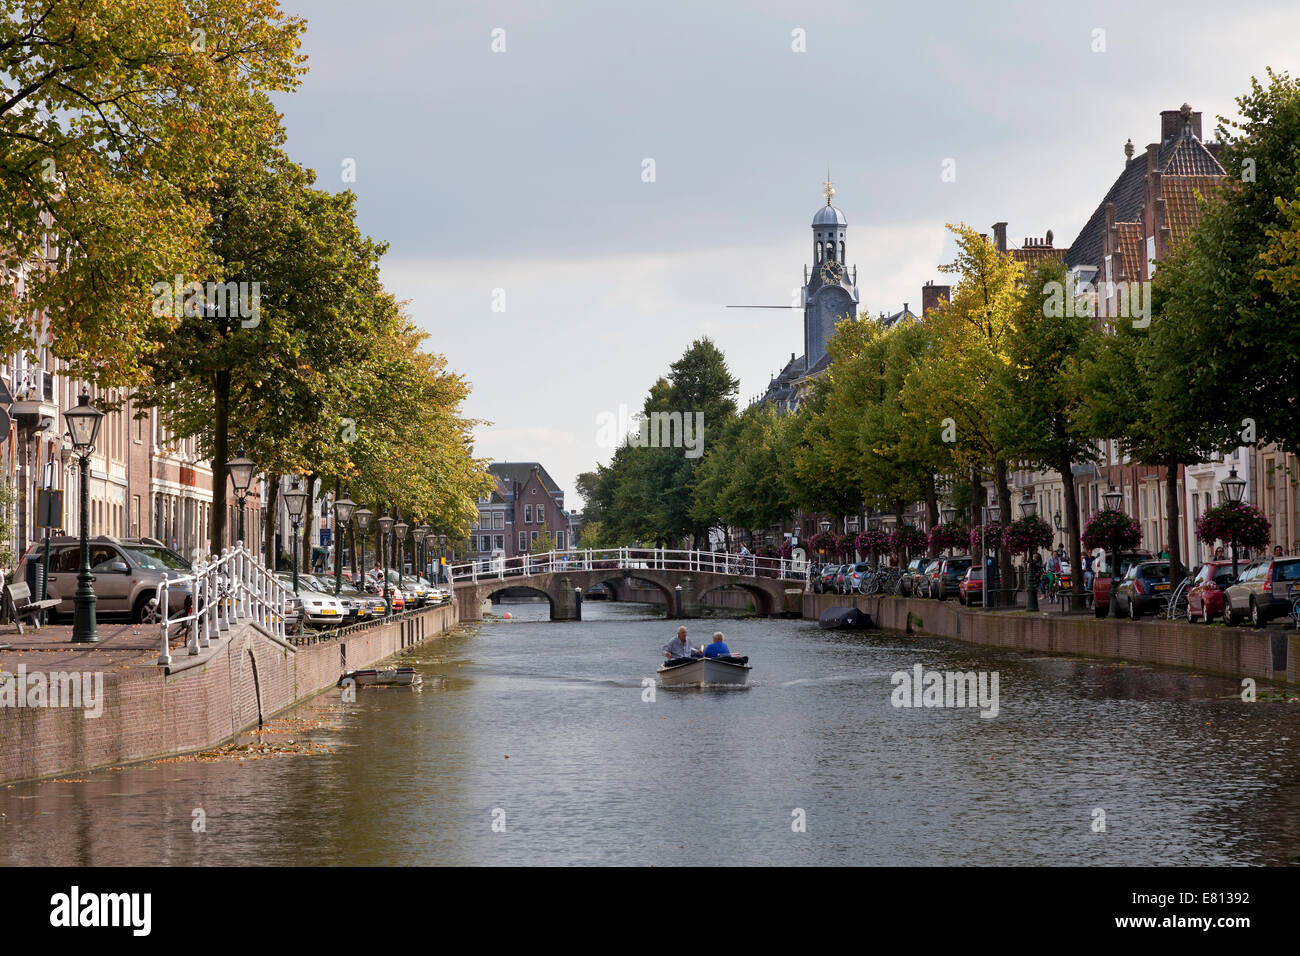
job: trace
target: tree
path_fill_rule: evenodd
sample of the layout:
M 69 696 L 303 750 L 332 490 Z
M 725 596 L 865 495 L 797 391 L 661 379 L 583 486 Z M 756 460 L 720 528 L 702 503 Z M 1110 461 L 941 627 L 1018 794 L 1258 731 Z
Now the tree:
M 1099 345 L 1100 334 L 1091 317 L 1081 310 L 1058 307 L 1074 298 L 1074 286 L 1062 263 L 1053 262 L 1041 265 L 1028 279 L 1006 341 L 1007 363 L 1001 367 L 1005 399 L 992 410 L 997 441 L 1013 458 L 1056 471 L 1062 476 L 1070 567 L 1081 568 L 1079 509 L 1073 475 L 1073 465 L 1097 460 L 1094 437 L 1111 433 L 1088 428 L 1089 419 L 1081 411 L 1091 396 L 1080 372 L 1081 364 L 1090 361 Z M 1076 607 L 1083 604 L 1083 576 L 1075 573 L 1070 584 Z M 1008 546 L 1012 552 L 1029 550 Z M 1006 520 L 1015 517 L 1004 512 Z
M 70 372 L 109 385 L 135 382 L 151 325 L 152 284 L 178 274 L 200 272 L 207 207 L 201 192 L 275 128 L 278 120 L 264 92 L 292 90 L 303 67 L 297 49 L 304 21 L 283 15 L 274 0 L 1 0 L 0 27 L 5 76 L 0 105 L 0 134 L 6 147 L 0 159 L 0 241 L 11 269 L 28 260 L 58 268 L 37 268 L 19 301 L 12 301 L 5 352 L 33 346 L 24 319 L 42 309 L 51 327 L 35 331 L 70 365 Z M 54 252 L 47 260 L 47 237 Z

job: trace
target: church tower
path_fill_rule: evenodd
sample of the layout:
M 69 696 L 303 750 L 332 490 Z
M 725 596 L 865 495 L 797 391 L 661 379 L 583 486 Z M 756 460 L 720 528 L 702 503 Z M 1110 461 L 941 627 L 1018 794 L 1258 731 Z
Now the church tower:
M 831 204 L 835 191 L 829 177 L 824 186 L 826 205 L 817 211 L 812 222 L 814 247 L 812 275 L 805 266 L 805 284 L 803 288 L 806 373 L 814 372 L 827 355 L 827 343 L 834 332 L 836 323 L 846 316 L 856 317 L 859 295 L 856 285 L 856 266 L 851 274 L 847 268 L 846 249 L 847 221 L 843 213 Z

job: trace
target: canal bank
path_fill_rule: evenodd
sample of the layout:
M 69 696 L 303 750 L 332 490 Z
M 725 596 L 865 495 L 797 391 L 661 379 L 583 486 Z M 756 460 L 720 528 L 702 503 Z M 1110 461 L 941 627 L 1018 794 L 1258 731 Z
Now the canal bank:
M 199 751 L 219 746 L 281 711 L 336 684 L 345 671 L 367 667 L 447 632 L 458 622 L 454 604 L 347 631 L 342 637 L 295 637 L 285 642 L 248 620 L 237 623 L 196 656 L 175 649 L 170 667 L 157 665 L 157 643 L 137 628 L 101 645 L 73 645 L 57 640 L 7 638 L 13 645 L 0 653 L 0 783 L 38 779 Z
M 1266 631 L 1198 625 L 1150 618 L 1135 622 L 1124 619 L 1096 619 L 1092 614 L 1064 616 L 1050 612 L 992 611 L 964 608 L 957 602 L 896 597 L 804 593 L 802 617 L 816 621 L 826 609 L 855 606 L 869 614 L 874 625 L 891 632 L 918 633 L 982 645 L 1034 653 L 1088 657 L 1184 668 L 1219 675 L 1284 683 L 1300 683 L 1300 633 L 1280 630 Z

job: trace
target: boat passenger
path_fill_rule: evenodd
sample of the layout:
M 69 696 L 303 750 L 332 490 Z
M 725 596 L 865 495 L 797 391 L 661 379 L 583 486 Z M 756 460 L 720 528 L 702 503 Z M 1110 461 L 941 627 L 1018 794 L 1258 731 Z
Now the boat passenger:
M 700 654 L 686 641 L 687 629 L 684 625 L 677 629 L 676 637 L 663 648 L 664 656 L 671 660 L 696 657 Z
M 719 631 L 714 633 L 712 642 L 704 648 L 704 656 L 707 658 L 714 658 L 726 656 L 730 656 L 731 653 L 724 641 L 722 632 Z

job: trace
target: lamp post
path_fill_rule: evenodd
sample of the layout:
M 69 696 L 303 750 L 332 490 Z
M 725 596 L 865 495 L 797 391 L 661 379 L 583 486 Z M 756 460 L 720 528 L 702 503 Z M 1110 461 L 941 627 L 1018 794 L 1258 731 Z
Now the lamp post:
M 1222 503 L 1238 503 L 1242 501 L 1246 487 L 1246 481 L 1238 476 L 1235 467 L 1230 469 L 1230 475 L 1220 482 L 1220 492 Z M 1233 564 L 1233 574 L 1235 580 L 1239 574 L 1237 546 L 1235 538 L 1230 542 Z
M 417 579 L 424 576 L 423 545 L 430 531 L 427 526 L 421 524 L 414 527 L 411 532 L 414 546 L 414 556 L 415 572 Z
M 1038 556 L 1031 547 L 1026 553 L 1026 605 L 1028 611 L 1035 613 L 1038 609 L 1037 592 L 1039 580 Z M 1037 501 L 1032 498 L 1028 489 L 1026 489 L 1019 503 L 1022 518 L 1030 518 L 1037 515 Z
M 405 522 L 399 519 L 394 523 L 394 530 L 395 540 L 397 547 L 397 568 L 399 576 L 399 582 L 404 571 L 405 557 L 406 534 L 409 529 L 409 525 Z
M 245 504 L 254 471 L 256 467 L 255 463 L 245 456 L 244 450 L 241 446 L 236 457 L 227 462 L 227 468 L 239 508 L 237 542 L 243 544 L 245 537 Z
M 67 434 L 79 460 L 80 474 L 80 566 L 78 574 L 78 585 L 74 600 L 74 623 L 72 641 L 78 643 L 98 643 L 96 609 L 97 600 L 93 584 L 95 578 L 90 569 L 89 535 L 89 462 L 105 413 L 90 404 L 88 391 L 84 386 L 77 404 L 64 412 Z
M 445 559 L 445 555 L 447 540 L 446 534 L 438 534 L 439 550 L 439 583 L 450 583 L 449 579 L 444 582 L 445 573 L 443 569 L 443 563 Z
M 342 574 L 342 554 L 345 537 L 343 530 L 347 527 L 356 508 L 355 502 L 350 499 L 349 490 L 345 488 L 343 497 L 335 501 L 335 555 L 336 559 L 335 590 L 336 595 L 341 592 Z
M 1118 617 L 1117 604 L 1115 596 L 1118 586 L 1118 578 L 1116 574 L 1118 567 L 1118 554 L 1112 549 L 1110 556 L 1110 577 L 1111 585 L 1107 613 L 1107 617 Z M 1107 510 L 1118 511 L 1123 497 L 1122 493 L 1111 484 L 1102 496 L 1104 508 Z
M 299 590 L 299 556 L 300 546 L 299 535 L 300 525 L 307 503 L 308 494 L 300 485 L 300 479 L 295 475 L 290 489 L 284 492 L 283 496 L 293 529 L 293 547 L 292 586 L 296 595 Z
M 389 515 L 381 515 L 378 519 L 378 528 L 382 537 L 382 549 L 384 554 L 383 573 L 383 595 L 386 606 L 386 615 L 392 613 L 388 578 L 389 562 L 389 536 L 395 520 Z
M 940 520 L 943 525 L 951 525 L 958 510 L 949 502 L 944 505 L 940 510 Z M 952 552 L 951 545 L 948 550 L 951 557 Z
M 360 570 L 362 581 L 367 580 L 368 570 L 365 566 L 365 542 L 367 533 L 370 528 L 373 512 L 369 509 L 363 506 L 354 510 L 353 515 L 357 523 L 358 537 L 361 543 Z M 365 591 L 364 586 L 360 590 Z

